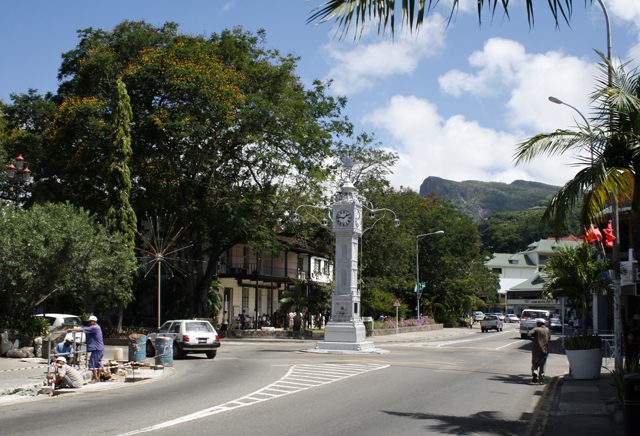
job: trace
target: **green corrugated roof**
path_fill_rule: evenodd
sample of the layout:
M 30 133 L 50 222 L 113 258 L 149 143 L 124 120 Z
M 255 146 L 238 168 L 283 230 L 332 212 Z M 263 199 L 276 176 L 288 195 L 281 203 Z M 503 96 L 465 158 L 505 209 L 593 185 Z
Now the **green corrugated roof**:
M 494 258 L 489 260 L 485 262 L 485 265 L 489 267 L 508 267 L 537 266 L 528 259 L 526 255 L 520 254 L 498 253 L 494 253 Z
M 577 246 L 582 243 L 579 241 L 566 241 L 550 239 L 544 239 L 535 242 L 529 245 L 527 249 L 520 253 L 533 253 L 535 252 L 541 254 L 551 254 L 555 253 L 556 248 L 560 246 L 569 246 L 573 247 Z
M 544 284 L 544 280 L 538 272 L 531 277 L 522 283 L 512 287 L 510 291 L 527 291 L 531 290 L 540 291 L 543 289 Z

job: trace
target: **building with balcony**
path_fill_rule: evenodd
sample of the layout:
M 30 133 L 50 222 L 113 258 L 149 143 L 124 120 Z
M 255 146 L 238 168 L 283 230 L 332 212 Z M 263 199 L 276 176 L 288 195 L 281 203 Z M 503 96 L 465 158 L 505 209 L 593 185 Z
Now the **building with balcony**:
M 219 259 L 219 280 L 222 284 L 223 310 L 227 311 L 230 323 L 237 325 L 238 316 L 243 312 L 254 320 L 264 314 L 270 317 L 278 309 L 282 294 L 292 286 L 292 279 L 299 279 L 308 281 L 308 292 L 313 292 L 312 287 L 316 284 L 327 284 L 332 281 L 333 267 L 327 255 L 303 248 L 294 238 L 281 236 L 280 238 L 289 248 L 276 256 L 254 251 L 247 244 L 237 244 L 221 255 Z

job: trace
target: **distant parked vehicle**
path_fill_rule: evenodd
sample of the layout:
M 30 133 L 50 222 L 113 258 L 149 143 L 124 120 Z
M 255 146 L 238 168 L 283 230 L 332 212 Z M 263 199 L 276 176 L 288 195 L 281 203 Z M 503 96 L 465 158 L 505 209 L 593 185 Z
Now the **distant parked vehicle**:
M 497 331 L 503 331 L 503 323 L 496 315 L 492 314 L 487 314 L 481 322 L 481 330 L 483 333 L 489 330 L 494 329 Z
M 520 318 L 515 314 L 508 314 L 505 318 L 505 322 L 512 323 L 516 323 L 520 321 Z
M 562 330 L 562 321 L 560 317 L 558 316 L 552 316 L 550 320 L 550 329 L 553 331 L 558 331 Z
M 147 336 L 146 352 L 148 357 L 153 357 L 155 353 L 154 345 L 156 337 L 165 337 L 173 340 L 173 355 L 175 359 L 180 359 L 188 353 L 205 353 L 209 359 L 213 359 L 217 355 L 217 350 L 220 346 L 219 337 L 216 331 L 208 321 L 202 320 L 171 320 L 164 323 L 156 332 L 152 333 Z
M 479 311 L 475 311 L 477 312 L 474 312 L 474 320 L 477 321 L 481 321 L 483 320 L 485 316 L 483 312 Z
M 505 315 L 501 313 L 497 313 L 495 314 L 498 318 L 499 319 L 504 322 L 505 320 Z

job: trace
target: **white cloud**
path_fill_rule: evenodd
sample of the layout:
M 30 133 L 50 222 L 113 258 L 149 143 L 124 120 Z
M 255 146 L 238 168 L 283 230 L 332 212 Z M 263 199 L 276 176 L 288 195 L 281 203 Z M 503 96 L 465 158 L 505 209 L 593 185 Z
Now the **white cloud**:
M 440 87 L 443 91 L 456 97 L 468 94 L 486 99 L 495 99 L 508 95 L 504 118 L 508 127 L 529 129 L 537 131 L 548 131 L 575 125 L 573 118 L 579 116 L 568 108 L 555 106 L 548 102 L 547 98 L 552 95 L 575 106 L 588 117 L 588 95 L 595 85 L 594 77 L 597 73 L 596 66 L 582 59 L 555 51 L 539 54 L 526 53 L 524 46 L 515 41 L 498 38 L 492 38 L 486 42 L 483 50 L 474 52 L 469 58 L 469 64 L 477 71 L 473 73 L 451 70 L 439 78 Z
M 362 40 L 347 45 L 345 41 L 333 42 L 323 47 L 332 66 L 326 77 L 334 80 L 332 88 L 336 93 L 343 95 L 351 95 L 373 87 L 378 80 L 394 75 L 405 74 L 412 74 L 416 69 L 420 60 L 438 53 L 445 46 L 445 38 L 446 22 L 440 14 L 433 14 L 426 19 L 422 28 L 417 34 L 411 35 L 406 30 L 397 32 L 395 42 L 388 39 L 380 39 L 376 42 L 363 45 Z
M 427 100 L 412 96 L 394 96 L 387 106 L 379 109 L 368 115 L 364 121 L 371 124 L 378 129 L 383 129 L 392 137 L 394 144 L 393 148 L 399 153 L 400 159 L 390 180 L 396 186 L 402 185 L 418 190 L 426 176 L 436 176 L 455 181 L 472 180 L 511 182 L 517 179 L 531 180 L 558 185 L 564 184 L 578 170 L 567 166 L 571 156 L 564 156 L 559 159 L 540 159 L 530 165 L 514 167 L 512 159 L 516 144 L 524 140 L 524 135 L 517 132 L 513 133 L 498 131 L 482 127 L 476 121 L 468 121 L 461 114 L 445 119 L 438 112 L 437 106 Z

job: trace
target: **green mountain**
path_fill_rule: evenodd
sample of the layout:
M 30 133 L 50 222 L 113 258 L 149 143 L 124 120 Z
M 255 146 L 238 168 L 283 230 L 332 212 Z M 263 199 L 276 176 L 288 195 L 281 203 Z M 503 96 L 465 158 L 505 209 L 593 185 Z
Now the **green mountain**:
M 483 220 L 495 212 L 505 212 L 527 210 L 546 203 L 556 194 L 560 187 L 521 180 L 516 180 L 509 184 L 498 182 L 469 181 L 457 182 L 430 176 L 422 184 L 420 188 L 420 195 L 425 196 L 433 192 L 439 197 L 451 200 L 459 211 L 473 217 L 475 221 Z

